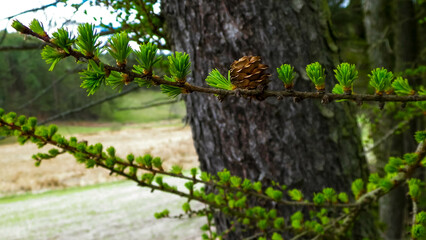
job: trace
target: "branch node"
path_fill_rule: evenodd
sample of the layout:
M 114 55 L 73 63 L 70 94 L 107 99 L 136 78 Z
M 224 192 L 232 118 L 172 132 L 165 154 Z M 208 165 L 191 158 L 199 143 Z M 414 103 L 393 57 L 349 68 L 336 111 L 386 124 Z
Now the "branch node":
M 298 103 L 302 101 L 303 99 L 300 97 L 294 97 L 293 100 L 294 103 Z
M 382 101 L 380 102 L 379 103 L 379 109 L 382 110 L 384 109 L 385 104 L 386 103 Z
M 329 98 L 328 94 L 324 94 L 324 96 L 322 98 L 321 103 L 324 104 L 328 104 L 330 101 L 330 96 Z
M 355 100 L 357 105 L 357 106 L 361 106 L 363 103 L 362 98 L 358 96 L 358 98 L 357 96 Z

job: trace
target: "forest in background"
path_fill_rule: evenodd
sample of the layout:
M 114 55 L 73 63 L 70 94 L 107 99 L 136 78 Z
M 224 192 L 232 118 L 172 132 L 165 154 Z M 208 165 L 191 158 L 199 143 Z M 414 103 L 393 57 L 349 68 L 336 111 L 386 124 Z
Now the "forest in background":
M 117 95 L 117 91 L 105 88 L 97 94 L 88 98 L 85 90 L 74 87 L 81 82 L 78 72 L 84 69 L 84 65 L 76 65 L 72 59 L 67 59 L 61 62 L 54 71 L 48 71 L 49 67 L 39 55 L 43 46 L 37 39 L 25 38 L 19 33 L 7 33 L 4 29 L 0 34 L 2 40 L 0 44 L 0 96 L 0 104 L 8 111 L 16 111 L 28 115 L 35 116 L 42 120 L 73 109 L 77 109 L 85 106 L 89 103 L 102 100 L 109 96 Z M 184 113 L 182 103 L 175 105 L 176 101 L 168 101 L 167 97 L 160 94 L 158 86 L 147 90 L 143 89 L 130 89 L 130 92 L 135 92 L 142 95 L 146 92 L 147 97 L 141 96 L 137 97 L 141 102 L 128 105 L 129 96 L 119 97 L 115 100 L 102 102 L 84 110 L 55 120 L 113 121 L 146 122 L 141 115 L 133 110 L 120 110 L 116 108 L 141 107 L 164 103 L 160 108 L 159 118 L 171 118 L 182 117 Z M 117 111 L 124 111 L 134 118 L 125 119 L 120 112 L 117 117 Z M 129 58 L 130 65 L 135 62 L 135 58 Z M 105 54 L 103 60 L 111 62 Z M 165 112 L 169 109 L 169 117 Z M 166 68 L 160 67 L 159 72 Z M 158 66 L 164 66 L 164 61 Z M 9 50 L 15 48 L 19 50 Z

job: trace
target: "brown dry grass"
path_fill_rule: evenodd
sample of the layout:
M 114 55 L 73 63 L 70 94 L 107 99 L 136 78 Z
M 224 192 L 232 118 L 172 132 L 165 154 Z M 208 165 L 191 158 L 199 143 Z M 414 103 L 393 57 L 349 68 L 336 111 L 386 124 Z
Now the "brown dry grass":
M 45 161 L 38 168 L 34 166 L 34 162 L 31 158 L 32 154 L 42 151 L 43 153 L 50 148 L 37 149 L 33 144 L 28 144 L 21 146 L 15 142 L 11 144 L 0 145 L 0 163 L 2 167 L 0 170 L 0 195 L 6 195 L 27 192 L 34 192 L 46 190 L 77 186 L 81 186 L 104 182 L 113 181 L 121 178 L 114 176 L 110 176 L 106 170 L 100 168 L 90 169 L 86 169 L 83 165 L 79 164 L 69 155 L 62 155 L 53 160 Z M 129 153 L 140 155 L 150 153 L 154 156 L 159 156 L 164 160 L 166 169 L 174 164 L 178 164 L 187 169 L 198 166 L 197 157 L 193 145 L 191 134 L 189 127 L 178 127 L 142 128 L 143 127 L 114 131 L 104 131 L 93 134 L 76 134 L 75 136 L 80 140 L 87 140 L 90 144 L 101 142 L 105 148 L 113 145 L 116 149 L 118 155 L 124 157 Z

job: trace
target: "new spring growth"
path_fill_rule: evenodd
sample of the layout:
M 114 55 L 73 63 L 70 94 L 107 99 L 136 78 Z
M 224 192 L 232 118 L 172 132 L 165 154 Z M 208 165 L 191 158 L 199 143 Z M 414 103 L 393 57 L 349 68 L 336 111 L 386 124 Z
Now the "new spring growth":
M 101 86 L 101 85 L 106 83 L 106 74 L 104 70 L 104 65 L 101 63 L 97 64 L 94 60 L 89 60 L 88 68 L 87 69 L 80 72 L 81 78 L 83 81 L 80 86 L 81 88 L 85 88 L 89 96 L 95 93 Z
M 49 39 L 49 37 L 45 31 L 42 24 L 37 20 L 35 19 L 33 19 L 29 26 L 29 27 L 32 31 L 40 36 L 44 39 L 48 41 Z
M 228 71 L 228 76 L 226 79 L 217 69 L 213 69 L 209 74 L 209 75 L 206 79 L 206 81 L 208 85 L 213 87 L 216 88 L 228 90 L 232 90 L 235 88 L 232 84 L 230 78 L 230 71 Z
M 157 50 L 158 50 L 157 46 L 152 43 L 148 42 L 148 43 L 141 44 L 139 47 L 139 51 L 135 51 L 136 57 L 136 59 L 142 69 L 136 69 L 137 71 L 142 73 L 146 75 L 151 75 L 153 71 L 153 66 L 162 59 L 159 56 L 157 59 Z
M 417 239 L 419 239 L 426 236 L 426 228 L 425 230 L 426 222 L 426 212 L 422 211 L 418 213 L 415 218 L 415 223 L 412 228 L 412 236 Z
M 384 92 L 389 93 L 393 92 L 392 91 L 392 86 L 391 84 L 394 77 L 392 72 L 386 70 L 388 69 L 381 68 L 377 68 L 373 70 L 372 70 L 371 74 L 368 75 L 370 79 L 369 85 L 370 84 L 373 88 L 374 86 L 377 95 L 383 95 Z
M 48 45 L 46 45 L 43 49 L 41 53 L 41 56 L 44 61 L 48 64 L 51 64 L 49 71 L 53 71 L 53 70 L 57 63 L 59 63 L 62 59 L 66 57 L 67 55 L 65 51 L 61 51 Z
M 75 41 L 75 38 L 71 36 L 71 35 L 66 29 L 62 28 L 61 28 L 56 31 L 58 32 L 52 33 L 53 37 L 50 41 L 55 44 L 61 48 L 68 54 L 70 54 L 70 52 L 71 48 Z
M 172 75 L 177 82 L 184 83 L 186 82 L 186 78 L 187 76 L 190 72 L 190 68 L 191 64 L 190 59 L 188 54 L 179 52 L 175 52 L 175 53 L 168 57 L 169 63 L 170 74 Z
M 303 214 L 299 211 L 297 211 L 297 212 L 293 214 L 290 218 L 292 227 L 297 230 L 300 230 L 303 226 L 302 227 L 303 218 Z
M 32 32 L 31 29 L 30 29 L 17 20 L 15 20 L 13 21 L 11 26 L 17 31 L 23 34 L 30 34 Z
M 175 53 L 168 57 L 170 74 L 173 76 L 171 77 L 164 76 L 165 80 L 172 82 L 178 82 L 182 84 L 186 83 L 186 78 L 190 71 L 191 62 L 188 54 L 179 52 L 175 52 Z M 162 92 L 168 95 L 169 97 L 174 98 L 183 93 L 190 93 L 184 88 L 162 84 L 161 87 Z
M 291 189 L 293 190 L 289 190 L 288 193 L 291 199 L 295 201 L 302 201 L 303 199 L 303 195 L 301 191 L 297 189 Z
M 356 69 L 354 64 L 344 63 L 342 63 L 336 67 L 338 68 L 334 70 L 336 79 L 337 79 L 339 83 L 342 87 L 345 94 L 351 94 L 353 89 L 353 83 L 358 77 L 358 72 Z
M 129 45 L 129 39 L 127 33 L 123 32 L 119 33 L 117 33 L 108 41 L 109 45 L 107 49 L 110 54 L 116 61 L 118 67 L 120 68 L 124 68 L 127 62 L 128 57 L 132 51 L 132 50 Z
M 61 28 L 56 31 L 58 32 L 53 33 L 53 38 L 49 40 L 56 45 L 62 49 L 59 49 L 55 48 L 48 45 L 46 45 L 43 49 L 41 53 L 42 59 L 44 59 L 45 60 L 47 64 L 52 64 L 48 71 L 53 71 L 54 68 L 59 61 L 63 59 L 69 55 L 70 53 L 71 48 L 75 41 L 75 40 L 68 31 L 62 28 Z
M 99 37 L 99 33 L 98 35 L 95 30 L 95 26 L 92 24 L 85 23 L 78 26 L 78 32 L 79 34 L 76 41 L 77 46 L 79 51 L 84 55 L 90 58 L 93 58 L 98 61 L 98 57 L 100 53 L 98 46 L 101 44 L 97 42 L 97 41 Z
M 407 79 L 403 79 L 403 78 L 399 76 L 392 84 L 392 86 L 394 90 L 397 95 L 402 96 L 414 95 L 415 93 L 415 92 L 411 87 L 409 84 Z
M 277 68 L 278 78 L 284 83 L 284 87 L 288 90 L 290 90 L 293 88 L 294 84 L 294 82 L 293 81 L 296 75 L 292 66 L 288 64 L 284 64 Z
M 123 88 L 125 84 L 126 86 L 129 82 L 129 75 L 127 74 L 122 73 L 114 71 L 111 71 L 106 79 L 106 85 L 111 86 L 111 88 L 119 91 L 120 93 Z M 107 75 L 106 73 L 105 75 Z
M 421 239 L 425 237 L 426 235 L 426 228 L 423 226 L 419 224 L 416 224 L 412 226 L 411 233 L 412 239 Z
M 364 183 L 362 179 L 357 179 L 352 183 L 351 188 L 352 192 L 355 197 L 355 199 L 359 199 L 359 197 L 363 194 L 364 190 Z
M 421 188 L 422 183 L 421 180 L 414 178 L 410 178 L 412 179 L 408 180 L 409 194 L 411 198 L 414 201 L 418 201 L 416 200 L 420 197 L 422 190 L 421 192 L 422 186 Z
M 307 74 L 310 79 L 314 84 L 318 92 L 324 92 L 325 90 L 325 69 L 317 62 L 307 65 L 306 70 Z

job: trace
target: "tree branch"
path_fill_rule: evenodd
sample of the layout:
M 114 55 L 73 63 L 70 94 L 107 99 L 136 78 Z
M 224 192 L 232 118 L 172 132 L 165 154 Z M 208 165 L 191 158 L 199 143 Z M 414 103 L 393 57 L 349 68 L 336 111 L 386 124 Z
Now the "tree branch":
M 383 136 L 378 140 L 369 148 L 362 153 L 363 156 L 367 154 L 369 152 L 373 150 L 381 144 L 397 131 L 399 129 L 403 127 L 409 123 L 411 119 L 407 119 L 399 123 L 390 130 Z
M 49 90 L 53 88 L 53 86 L 61 82 L 66 79 L 67 75 L 68 77 L 70 73 L 75 73 L 76 70 L 80 71 L 80 66 L 78 66 L 71 70 L 70 70 L 59 78 L 57 79 L 48 86 L 46 87 L 35 96 L 31 99 L 17 108 L 19 110 L 24 108 L 31 104 L 48 92 Z
M 40 122 L 39 125 L 40 125 L 56 120 L 60 118 L 64 118 L 66 116 L 71 114 L 80 112 L 87 109 L 105 102 L 114 99 L 125 95 L 138 89 L 140 89 L 137 87 L 133 87 L 125 90 L 119 93 L 114 94 L 98 100 L 97 101 L 93 101 L 85 105 L 81 106 L 77 108 L 71 109 L 55 115 L 48 118 Z
M 144 74 L 136 73 L 131 70 L 124 67 L 113 66 L 103 63 L 106 72 L 117 71 L 115 72 L 125 73 L 128 77 L 126 81 L 131 83 L 136 77 L 150 81 L 155 85 L 167 85 L 181 88 L 183 93 L 199 92 L 202 93 L 214 94 L 224 98 L 227 96 L 240 96 L 262 100 L 271 97 L 280 99 L 285 98 L 292 98 L 300 100 L 305 99 L 321 99 L 323 103 L 326 103 L 337 100 L 350 100 L 354 101 L 358 104 L 362 104 L 362 102 L 379 102 L 382 104 L 385 102 L 403 102 L 426 101 L 426 95 L 412 95 L 408 96 L 386 95 L 379 95 L 359 94 L 355 95 L 343 94 L 338 94 L 318 92 L 281 91 L 273 91 L 238 89 L 234 90 L 228 90 L 197 86 L 193 85 L 187 82 L 172 82 L 158 76 L 150 74 Z M 87 56 L 79 52 L 72 49 L 67 49 L 68 53 L 64 56 L 72 56 L 78 61 L 84 61 L 92 60 L 99 64 L 102 62 L 93 56 Z M 24 33 L 33 36 L 62 51 L 64 50 L 54 43 L 50 42 L 47 38 L 39 35 L 26 27 Z
M 413 199 L 412 200 L 412 216 L 413 214 L 412 219 L 412 226 L 416 225 L 416 217 L 418 210 L 417 202 Z
M 35 12 L 46 9 L 50 7 L 55 6 L 59 3 L 64 2 L 60 0 L 56 0 L 55 2 L 45 5 L 41 6 L 42 7 L 30 9 L 19 13 L 8 17 L 4 19 L 6 19 L 9 20 L 18 16 L 24 14 L 31 12 Z
M 399 172 L 397 176 L 391 179 L 391 181 L 393 184 L 392 188 L 387 192 L 382 189 L 383 188 L 378 188 L 361 196 L 356 202 L 359 206 L 357 208 L 353 209 L 351 214 L 345 219 L 343 224 L 341 225 L 340 229 L 336 230 L 336 233 L 338 236 L 343 234 L 354 220 L 355 220 L 359 213 L 362 209 L 397 187 L 405 182 L 406 179 L 410 178 L 416 169 L 420 167 L 421 162 L 426 156 L 426 141 L 422 141 L 418 146 L 416 150 L 417 158 L 416 162 L 406 168 L 403 172 Z
M 179 102 L 181 100 L 179 100 L 175 99 L 177 100 L 173 100 L 165 101 L 155 102 L 151 104 L 147 104 L 142 106 L 135 107 L 117 108 L 118 111 L 131 110 L 138 110 L 150 108 L 158 106 L 167 105 Z
M 47 44 L 27 44 L 29 45 L 13 46 L 0 46 L 0 51 L 14 51 L 29 50 L 33 50 L 42 49 Z

